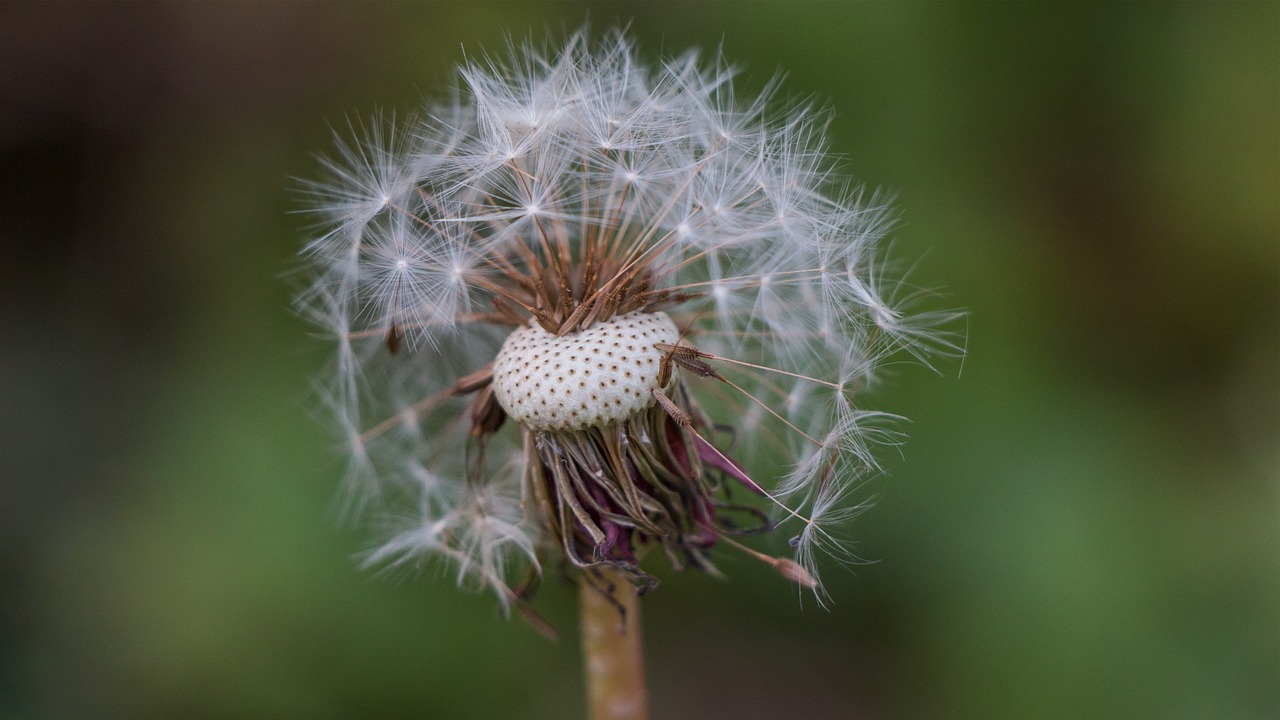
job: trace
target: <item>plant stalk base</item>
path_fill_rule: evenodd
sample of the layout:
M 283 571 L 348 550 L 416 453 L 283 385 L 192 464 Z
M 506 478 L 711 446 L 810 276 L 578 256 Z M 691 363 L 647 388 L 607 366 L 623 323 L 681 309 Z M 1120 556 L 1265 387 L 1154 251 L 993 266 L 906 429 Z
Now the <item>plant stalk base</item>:
M 580 612 L 585 673 L 588 692 L 588 717 L 592 720 L 648 720 L 648 704 L 645 682 L 639 610 L 635 587 L 628 579 L 610 570 L 602 570 L 581 579 L 579 585 Z

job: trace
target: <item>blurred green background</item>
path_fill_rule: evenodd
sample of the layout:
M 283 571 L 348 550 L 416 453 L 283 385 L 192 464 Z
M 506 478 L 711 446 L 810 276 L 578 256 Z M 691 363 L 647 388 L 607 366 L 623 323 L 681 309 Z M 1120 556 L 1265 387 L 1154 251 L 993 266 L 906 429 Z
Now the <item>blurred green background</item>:
M 968 358 L 936 374 L 905 367 L 874 401 L 913 420 L 902 456 L 889 454 L 878 505 L 850 530 L 874 564 L 828 575 L 834 606 L 823 612 L 757 564 L 725 558 L 729 581 L 675 575 L 644 601 L 655 718 L 1280 718 L 1280 4 L 805 4 L 9 4 L 0 8 L 0 718 L 580 718 L 583 713 L 571 590 L 551 581 L 536 604 L 566 635 L 554 644 L 438 576 L 378 578 L 354 566 L 367 534 L 338 524 L 333 502 L 342 465 L 325 427 L 314 418 L 308 384 L 329 352 L 290 311 L 289 271 L 305 231 L 293 178 L 315 176 L 332 127 L 379 108 L 407 110 L 448 83 L 464 51 L 501 48 L 505 36 L 629 21 L 646 55 L 722 45 L 750 90 L 784 69 L 786 92 L 836 108 L 830 142 L 857 180 L 897 193 L 896 255 L 924 258 L 914 278 L 968 311 Z

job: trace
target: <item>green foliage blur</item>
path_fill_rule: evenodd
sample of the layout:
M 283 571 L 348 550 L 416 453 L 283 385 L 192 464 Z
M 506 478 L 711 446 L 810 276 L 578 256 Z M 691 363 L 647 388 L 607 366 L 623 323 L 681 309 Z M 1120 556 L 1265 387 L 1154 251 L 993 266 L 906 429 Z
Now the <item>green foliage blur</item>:
M 342 463 L 309 389 L 329 350 L 290 309 L 295 254 L 306 232 L 295 178 L 315 177 L 332 129 L 379 109 L 406 112 L 453 80 L 454 63 L 516 37 L 628 22 L 649 58 L 695 46 L 742 63 L 746 90 L 784 70 L 786 93 L 836 109 L 830 140 L 848 174 L 897 197 L 896 256 L 916 259 L 916 284 L 946 289 L 937 306 L 968 308 L 968 358 L 931 371 L 903 364 L 871 404 L 912 418 L 909 442 L 867 490 L 879 503 L 849 529 L 873 564 L 827 574 L 834 606 L 824 611 L 761 566 L 726 554 L 727 580 L 672 574 L 644 601 L 654 718 L 1277 718 L 1280 706 L 1280 4 L 472 3 L 462 4 L 0 4 L 0 634 L 0 718 L 294 718 L 569 719 L 583 717 L 572 591 L 551 577 L 536 604 L 565 637 L 552 643 L 437 572 L 380 577 L 355 566 L 368 532 L 338 523 L 334 500 Z

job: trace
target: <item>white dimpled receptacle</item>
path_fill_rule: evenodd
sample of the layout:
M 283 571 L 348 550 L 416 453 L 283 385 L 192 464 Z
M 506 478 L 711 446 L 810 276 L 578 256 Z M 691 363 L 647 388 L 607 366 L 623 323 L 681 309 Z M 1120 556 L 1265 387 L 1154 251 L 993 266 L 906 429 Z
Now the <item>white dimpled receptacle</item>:
M 634 312 L 558 337 L 535 324 L 514 330 L 503 345 L 493 364 L 493 390 L 498 403 L 513 420 L 532 429 L 544 431 L 568 431 L 615 424 L 650 407 L 655 401 L 651 391 L 657 387 L 663 353 L 654 346 L 658 343 L 676 344 L 680 334 L 671 319 L 663 312 Z

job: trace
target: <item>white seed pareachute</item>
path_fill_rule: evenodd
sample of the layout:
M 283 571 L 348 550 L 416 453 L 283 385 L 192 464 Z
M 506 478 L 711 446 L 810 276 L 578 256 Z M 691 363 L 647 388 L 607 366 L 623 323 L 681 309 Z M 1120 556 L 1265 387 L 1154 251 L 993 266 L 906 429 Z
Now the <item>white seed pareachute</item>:
M 824 552 L 843 562 L 859 562 L 843 527 L 867 505 L 854 497 L 881 471 L 872 448 L 900 443 L 896 416 L 861 405 L 884 362 L 964 355 L 959 311 L 930 309 L 932 294 L 900 274 L 884 240 L 896 213 L 847 177 L 826 144 L 829 111 L 782 98 L 773 80 L 751 95 L 735 86 L 736 66 L 720 55 L 690 52 L 646 60 L 622 29 L 596 37 L 584 30 L 558 40 L 513 42 L 507 56 L 482 54 L 460 66 L 457 85 L 407 118 L 386 113 L 349 126 L 316 181 L 303 181 L 317 224 L 304 249 L 311 282 L 297 297 L 300 308 L 336 346 L 330 373 L 317 388 L 349 457 L 346 505 L 380 532 L 364 564 L 391 569 L 445 563 L 463 586 L 489 589 L 503 608 L 531 617 L 526 600 L 547 567 L 602 590 L 612 575 L 645 590 L 658 582 L 644 556 L 666 556 L 673 571 L 691 568 L 714 574 L 721 552 L 746 552 L 822 600 L 817 558 Z M 784 535 L 794 550 L 788 561 L 763 555 L 734 539 L 765 530 Z
M 515 422 L 540 431 L 565 431 L 604 426 L 627 419 L 655 403 L 651 390 L 658 389 L 663 352 L 657 349 L 656 343 L 677 344 L 680 332 L 664 312 L 634 312 L 558 337 L 534 323 L 511 332 L 498 354 L 493 365 L 493 392 L 500 406 Z

